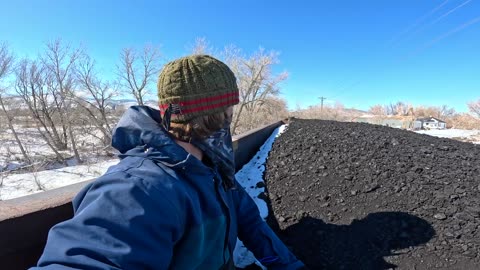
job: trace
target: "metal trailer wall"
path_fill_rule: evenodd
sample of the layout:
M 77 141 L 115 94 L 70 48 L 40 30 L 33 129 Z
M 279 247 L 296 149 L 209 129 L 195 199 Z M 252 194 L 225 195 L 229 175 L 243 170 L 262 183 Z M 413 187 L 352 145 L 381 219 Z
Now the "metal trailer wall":
M 6 269 L 10 270 L 25 269 L 36 264 L 37 261 L 43 250 L 49 230 L 52 226 L 64 220 L 71 218 L 73 214 L 72 209 L 71 201 L 81 188 L 93 180 L 87 181 L 48 191 L 10 200 L 0 201 L 0 269 Z M 253 157 L 260 147 L 272 133 L 274 129 L 285 123 L 284 121 L 280 121 L 233 137 L 233 146 L 235 151 L 236 167 L 237 171 Z

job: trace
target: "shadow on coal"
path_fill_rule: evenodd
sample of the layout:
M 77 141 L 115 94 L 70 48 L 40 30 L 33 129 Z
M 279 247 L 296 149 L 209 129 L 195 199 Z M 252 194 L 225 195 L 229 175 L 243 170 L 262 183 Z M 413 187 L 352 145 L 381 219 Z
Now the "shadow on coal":
M 394 251 L 422 244 L 427 242 L 435 235 L 435 231 L 427 221 L 407 213 L 397 212 L 379 212 L 370 214 L 362 220 L 355 220 L 349 225 L 343 225 L 327 224 L 321 220 L 309 217 L 304 217 L 297 223 L 280 232 L 281 238 L 292 248 L 294 253 L 312 269 L 387 269 L 396 268 L 396 265 L 386 262 L 383 257 L 399 255 Z

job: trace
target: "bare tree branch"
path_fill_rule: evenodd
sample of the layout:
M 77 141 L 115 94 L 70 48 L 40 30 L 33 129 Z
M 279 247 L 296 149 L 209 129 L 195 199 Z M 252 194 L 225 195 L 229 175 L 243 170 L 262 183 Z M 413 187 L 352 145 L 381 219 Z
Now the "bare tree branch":
M 266 101 L 271 97 L 276 97 L 280 93 L 279 84 L 288 78 L 288 73 L 284 72 L 277 75 L 273 75 L 272 68 L 278 61 L 278 53 L 273 51 L 267 52 L 261 48 L 249 57 L 245 57 L 236 46 L 225 47 L 224 56 L 226 64 L 232 69 L 236 76 L 240 94 L 240 102 L 235 111 L 234 118 L 232 125 L 232 134 L 235 134 L 241 119 L 244 114 L 253 114 L 259 111 L 261 107 L 270 104 Z
M 210 55 L 214 54 L 213 49 L 205 37 L 197 37 L 195 40 L 194 44 L 189 48 L 191 52 L 191 54 L 196 55 L 203 55 L 207 54 Z
M 18 146 L 19 147 L 24 158 L 28 163 L 31 163 L 31 160 L 28 155 L 19 137 L 13 124 L 13 120 L 14 118 L 8 111 L 5 105 L 6 102 L 5 102 L 1 92 L 0 93 L 0 106 L 7 119 L 7 122 L 9 127 L 13 134 Z
M 104 82 L 96 76 L 95 67 L 95 61 L 86 55 L 79 63 L 76 72 L 76 78 L 78 83 L 86 92 L 87 96 L 81 96 L 77 94 L 75 98 L 76 103 L 85 110 L 89 119 L 103 135 L 103 139 L 102 139 L 104 146 L 110 145 L 112 129 L 111 124 L 107 116 L 107 107 L 108 103 L 116 93 L 116 90 L 108 82 Z
M 0 79 L 2 79 L 10 73 L 13 63 L 14 60 L 13 55 L 9 50 L 6 43 L 2 43 L 1 45 L 0 43 Z
M 7 107 L 6 101 L 3 96 L 5 89 L 1 87 L 4 79 L 11 71 L 14 63 L 14 59 L 13 55 L 8 48 L 6 44 L 0 44 L 0 106 L 7 120 L 8 126 L 14 136 L 17 144 L 20 149 L 25 160 L 29 163 L 32 163 L 19 137 L 13 124 L 13 119 L 14 119 L 13 115 L 8 112 Z
M 16 78 L 15 89 L 18 95 L 22 98 L 33 117 L 35 121 L 37 130 L 38 130 L 44 140 L 56 155 L 58 160 L 63 162 L 64 160 L 60 153 L 57 151 L 66 149 L 66 141 L 62 141 L 62 139 L 59 135 L 54 119 L 54 114 L 55 110 L 52 108 L 50 100 L 52 99 L 51 94 L 47 89 L 44 76 L 44 68 L 34 61 L 22 60 L 16 70 Z
M 53 77 L 52 84 L 52 90 L 56 91 L 56 92 L 60 98 L 60 102 L 61 106 L 59 114 L 62 123 L 66 125 L 68 132 L 68 134 L 74 155 L 78 163 L 82 162 L 77 148 L 76 139 L 73 130 L 73 119 L 71 116 L 71 98 L 73 95 L 74 80 L 73 73 L 77 61 L 83 53 L 81 49 L 72 49 L 67 45 L 63 45 L 59 39 L 46 45 L 47 49 L 43 61 L 46 68 Z
M 480 118 L 480 99 L 479 99 L 475 101 L 472 101 L 467 104 L 469 109 L 471 113 L 475 114 L 476 117 Z
M 377 105 L 371 106 L 369 110 L 369 113 L 376 115 L 378 115 L 382 116 L 387 114 L 386 109 L 385 111 L 385 106 L 378 104 Z
M 124 48 L 120 55 L 120 64 L 117 68 L 118 77 L 122 86 L 128 89 L 129 93 L 133 95 L 139 105 L 144 105 L 145 98 L 149 93 L 148 85 L 156 76 L 159 70 L 159 61 L 161 55 L 159 49 L 152 46 L 145 46 L 142 52 L 138 53 L 134 48 Z

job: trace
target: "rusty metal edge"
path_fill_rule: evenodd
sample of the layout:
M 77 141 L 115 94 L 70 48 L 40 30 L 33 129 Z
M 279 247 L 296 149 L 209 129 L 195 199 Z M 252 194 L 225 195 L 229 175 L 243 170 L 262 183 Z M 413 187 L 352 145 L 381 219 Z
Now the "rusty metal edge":
M 0 201 L 0 222 L 10 219 L 16 218 L 47 209 L 52 208 L 71 202 L 72 198 L 79 192 L 82 187 L 91 182 L 95 179 L 84 181 L 66 186 L 46 191 L 8 200 Z
M 282 124 L 286 124 L 290 121 L 287 119 L 283 119 L 278 121 L 277 121 L 270 124 L 267 124 L 258 128 L 250 130 L 241 134 L 236 135 L 232 136 L 232 141 L 234 141 L 234 142 L 258 132 L 259 131 L 267 128 L 273 126 L 278 126 Z

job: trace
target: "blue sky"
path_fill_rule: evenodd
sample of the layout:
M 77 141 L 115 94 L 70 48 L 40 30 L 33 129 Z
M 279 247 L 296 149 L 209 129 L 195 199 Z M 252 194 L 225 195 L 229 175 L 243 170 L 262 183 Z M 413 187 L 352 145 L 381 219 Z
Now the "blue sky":
M 480 98 L 480 0 L 392 0 L 268 1 L 118 1 L 102 1 L 20 0 L 12 1 L 0 0 L 0 41 L 7 41 L 18 56 L 34 56 L 42 50 L 45 42 L 58 38 L 74 46 L 82 44 L 96 60 L 105 76 L 112 76 L 121 49 L 125 47 L 141 47 L 146 43 L 160 45 L 166 61 L 189 53 L 187 47 L 198 37 L 205 37 L 213 47 L 221 48 L 233 43 L 249 54 L 260 47 L 280 52 L 280 64 L 274 69 L 278 72 L 287 70 L 291 76 L 282 86 L 282 94 L 291 109 L 318 104 L 320 95 L 326 97 L 328 103 L 341 102 L 347 107 L 366 109 L 377 103 L 385 104 L 397 101 L 408 101 L 415 105 L 449 105 L 460 111 L 467 112 L 466 102 Z

